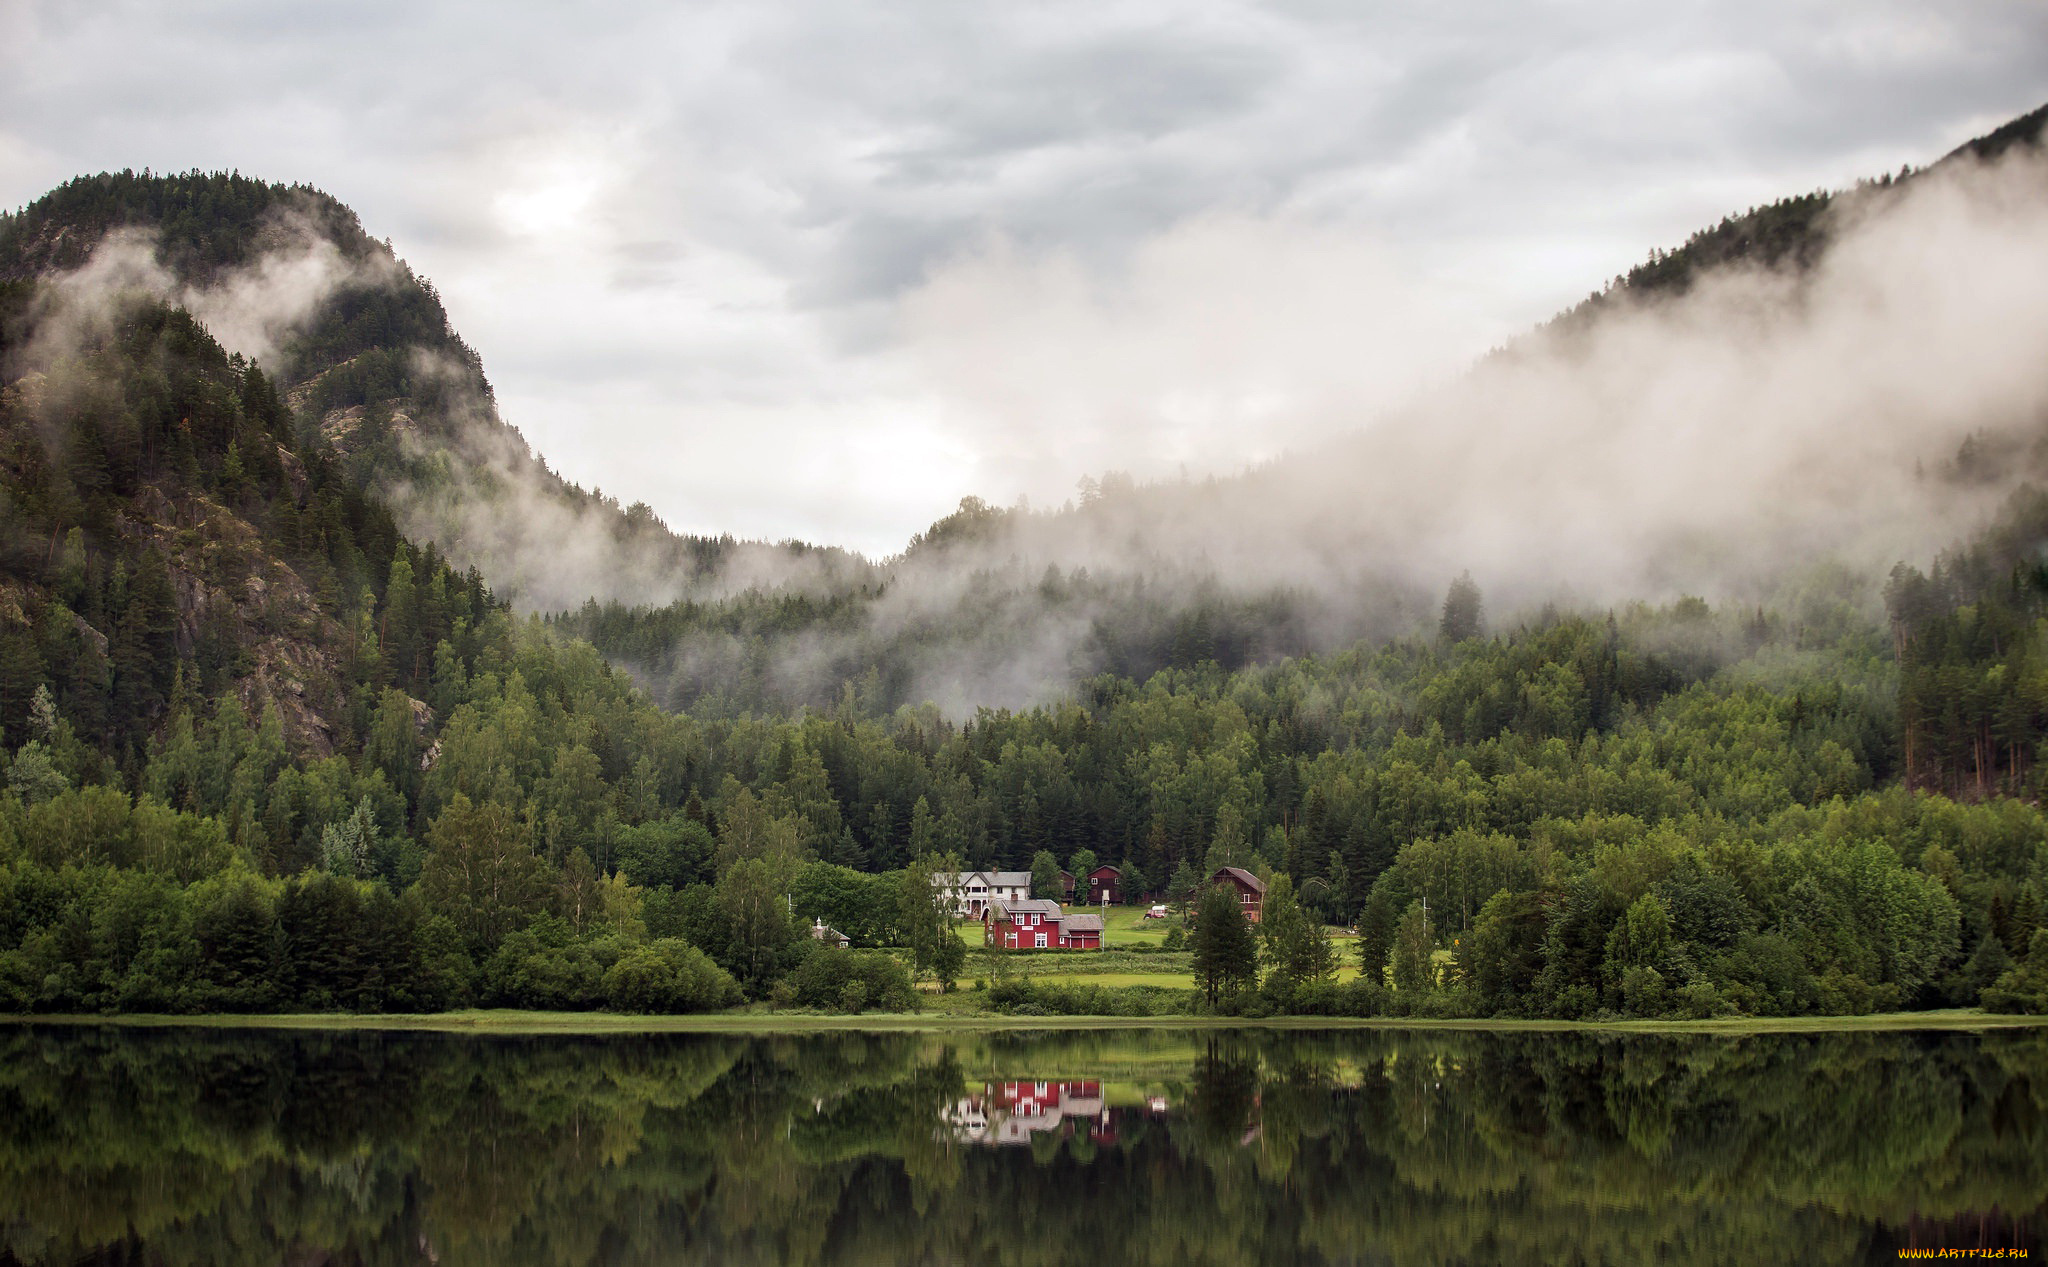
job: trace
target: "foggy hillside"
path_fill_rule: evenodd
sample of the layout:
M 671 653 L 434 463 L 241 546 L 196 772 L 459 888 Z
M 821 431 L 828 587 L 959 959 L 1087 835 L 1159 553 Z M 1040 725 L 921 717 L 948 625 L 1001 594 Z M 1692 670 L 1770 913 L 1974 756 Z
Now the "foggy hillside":
M 890 704 L 932 698 L 953 709 L 1033 703 L 1096 671 L 1132 675 L 1213 658 L 1226 666 L 1399 634 L 1432 624 L 1447 581 L 1469 570 L 1499 616 L 1681 596 L 1761 604 L 1820 576 L 1874 618 L 1883 575 L 1900 560 L 1924 564 L 1943 546 L 1985 525 L 2048 456 L 2048 309 L 2035 281 L 2048 269 L 2048 175 L 2039 110 L 1915 174 L 1788 200 L 1723 221 L 1400 410 L 1359 416 L 1349 438 L 1280 459 L 1242 476 L 1139 484 L 1115 474 L 1081 480 L 1079 501 L 1049 512 L 968 502 L 885 564 L 889 582 L 833 600 L 686 602 L 664 611 L 586 610 L 566 624 L 633 665 L 674 703 L 828 704 L 849 681 Z
M 719 593 L 797 574 L 860 575 L 860 561 L 843 552 L 673 534 L 644 504 L 626 505 L 563 479 L 500 416 L 481 361 L 451 326 L 434 288 L 364 230 L 354 212 L 326 192 L 223 174 L 152 175 L 123 172 L 76 178 L 13 215 L 0 216 L 0 280 L 56 280 L 72 313 L 104 313 L 142 296 L 188 309 L 226 349 L 259 363 L 283 389 L 308 437 L 333 449 L 357 484 L 390 502 L 409 536 L 438 543 L 459 566 L 475 566 L 525 607 L 569 606 L 591 595 L 655 602 L 697 587 Z
M 777 546 L 675 535 L 642 503 L 629 507 L 561 480 L 499 416 L 480 362 L 449 325 L 435 294 L 331 196 L 221 175 L 81 177 L 0 224 L 0 274 L 51 278 L 76 312 L 142 293 L 186 307 L 224 344 L 272 370 L 306 435 L 391 506 L 400 526 L 530 610 L 564 611 L 559 623 L 631 668 L 666 704 L 732 712 L 836 703 L 846 691 L 874 709 L 932 699 L 952 713 L 1045 701 L 1100 671 L 1139 678 L 1168 665 L 1240 665 L 1428 628 L 1450 578 L 1470 572 L 1496 618 L 1690 595 L 1757 604 L 1824 573 L 1841 597 L 1875 616 L 1882 575 L 1981 527 L 2041 467 L 2048 406 L 2048 305 L 2034 282 L 2048 265 L 2048 182 L 2038 110 L 1918 173 L 1752 209 L 1651 260 L 1558 319 L 1395 408 L 1345 391 L 1342 361 L 1365 349 L 1332 339 L 1327 391 L 1304 390 L 1301 405 L 1344 436 L 1238 474 L 1149 483 L 1077 471 L 1077 498 L 1060 508 L 992 507 L 973 497 L 886 561 L 792 542 Z M 1005 348 L 950 347 L 955 388 L 1002 390 Z M 1208 366 L 1181 366 L 1196 389 Z

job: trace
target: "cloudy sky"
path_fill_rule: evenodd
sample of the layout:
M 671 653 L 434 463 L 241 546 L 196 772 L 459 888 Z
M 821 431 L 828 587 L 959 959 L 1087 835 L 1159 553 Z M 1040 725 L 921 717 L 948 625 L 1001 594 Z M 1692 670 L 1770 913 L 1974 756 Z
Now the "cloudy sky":
M 226 169 L 328 189 L 436 285 L 495 383 L 504 415 L 570 478 L 653 506 L 678 529 L 828 541 L 886 555 L 965 494 L 1057 504 L 1085 472 L 1229 472 L 1373 416 L 1695 228 L 1762 200 L 1918 163 L 2048 98 L 2048 6 L 2037 0 L 1522 0 L 1248 3 L 715 3 L 114 3 L 0 0 L 0 205 L 19 206 L 73 174 L 109 168 Z

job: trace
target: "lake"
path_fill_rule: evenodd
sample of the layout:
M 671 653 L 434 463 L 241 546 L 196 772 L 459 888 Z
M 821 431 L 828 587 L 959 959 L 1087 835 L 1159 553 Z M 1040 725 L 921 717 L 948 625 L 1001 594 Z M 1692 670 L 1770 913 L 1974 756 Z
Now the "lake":
M 0 1264 L 889 1264 L 1686 1263 L 1896 1263 L 1900 1246 L 2040 1248 L 2048 1217 L 2048 1031 L 1704 1035 L 1376 1030 L 1122 1030 L 504 1037 L 424 1033 L 0 1026 Z

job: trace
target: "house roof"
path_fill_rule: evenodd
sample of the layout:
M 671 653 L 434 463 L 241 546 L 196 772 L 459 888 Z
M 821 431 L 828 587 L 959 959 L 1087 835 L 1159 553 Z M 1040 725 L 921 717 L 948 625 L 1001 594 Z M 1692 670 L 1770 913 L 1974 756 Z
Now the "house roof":
M 1066 916 L 1057 902 L 1041 899 L 1018 899 L 991 903 L 989 910 L 990 915 L 997 919 L 1009 918 L 1016 914 L 1027 914 L 1034 913 L 1054 919 L 1062 919 Z
M 1214 880 L 1228 878 L 1256 893 L 1264 894 L 1267 885 L 1250 872 L 1236 866 L 1225 866 L 1217 871 L 1210 879 Z
M 1101 932 L 1104 926 L 1101 915 L 1083 914 L 1076 914 L 1067 918 L 1064 925 L 1067 932 L 1071 933 L 1088 931 Z
M 1089 873 L 1090 879 L 1107 874 L 1120 877 L 1121 871 L 1120 867 L 1108 864 L 1104 864 L 1097 867 Z
M 1028 888 L 1031 882 L 1031 872 L 964 871 L 951 873 L 937 872 L 932 875 L 936 884 L 951 888 L 965 887 L 970 881 L 978 878 L 991 887 L 1019 887 Z

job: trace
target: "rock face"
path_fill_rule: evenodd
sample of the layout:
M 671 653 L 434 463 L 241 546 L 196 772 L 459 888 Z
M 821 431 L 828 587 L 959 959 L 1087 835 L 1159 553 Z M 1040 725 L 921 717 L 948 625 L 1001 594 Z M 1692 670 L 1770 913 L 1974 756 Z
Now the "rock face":
M 163 554 L 173 591 L 178 652 L 190 659 L 207 639 L 224 640 L 249 667 L 236 681 L 236 693 L 253 715 L 273 704 L 280 714 L 288 743 L 302 755 L 320 757 L 334 752 L 334 730 L 328 719 L 342 703 L 341 666 L 329 648 L 341 645 L 345 630 L 321 609 L 307 583 L 242 516 L 217 501 L 197 494 L 171 499 L 153 489 L 150 496 L 137 496 L 122 526 L 140 544 Z

